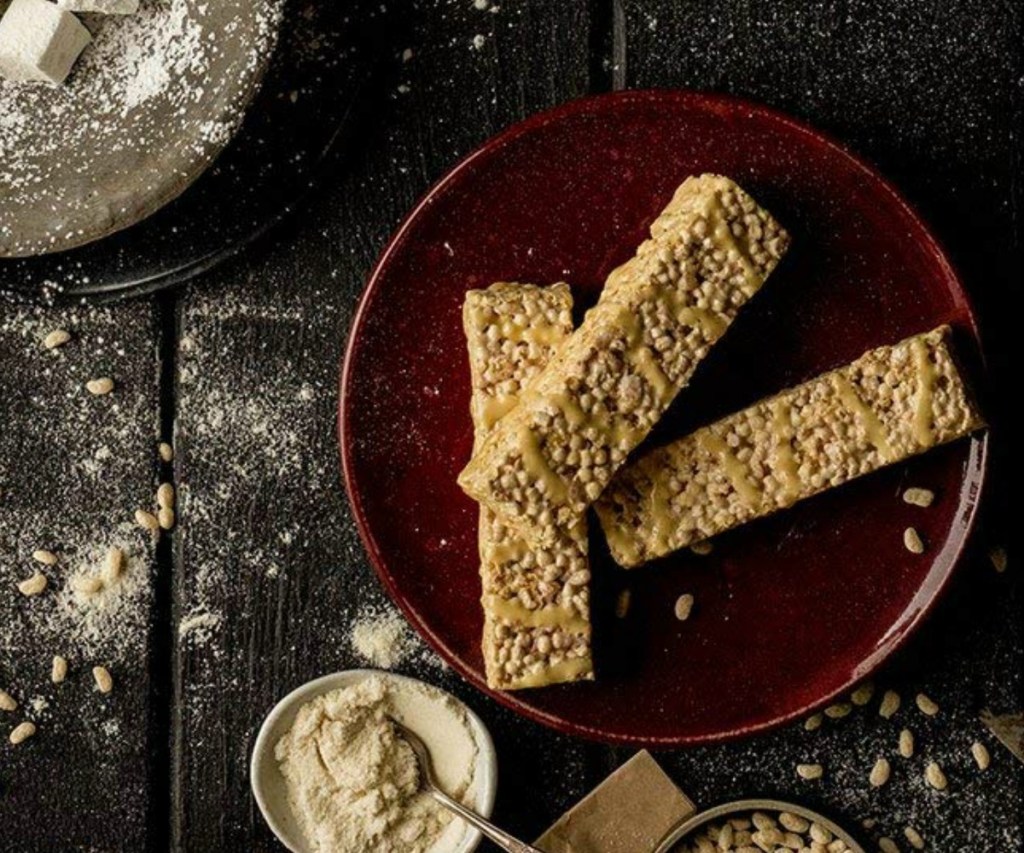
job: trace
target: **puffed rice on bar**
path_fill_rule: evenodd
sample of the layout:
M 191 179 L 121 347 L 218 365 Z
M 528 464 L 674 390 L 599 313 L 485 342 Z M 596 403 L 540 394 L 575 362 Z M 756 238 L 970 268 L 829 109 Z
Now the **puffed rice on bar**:
M 526 390 L 517 408 L 494 429 L 458 478 L 464 490 L 534 542 L 545 542 L 579 522 L 632 450 L 643 440 L 748 299 L 758 291 L 788 246 L 788 234 L 731 179 L 713 175 L 687 178 L 650 229 L 651 236 L 630 260 L 610 274 L 598 304 Z
M 479 535 L 484 616 L 483 651 L 488 684 L 495 689 L 512 690 L 594 678 L 590 648 L 589 579 L 586 526 L 584 520 L 548 545 L 533 548 L 508 528 L 487 506 L 480 506 Z M 525 386 L 544 367 L 557 347 L 572 333 L 572 296 L 566 283 L 547 287 L 499 282 L 485 290 L 469 291 L 464 304 L 463 321 L 468 346 L 472 381 L 471 410 L 477 447 L 516 404 Z
M 870 351 L 848 366 L 827 373 L 650 452 L 619 473 L 596 507 L 614 558 L 625 567 L 636 566 L 759 517 L 766 516 L 820 492 L 969 434 L 985 425 L 950 352 L 950 328 L 943 327 Z

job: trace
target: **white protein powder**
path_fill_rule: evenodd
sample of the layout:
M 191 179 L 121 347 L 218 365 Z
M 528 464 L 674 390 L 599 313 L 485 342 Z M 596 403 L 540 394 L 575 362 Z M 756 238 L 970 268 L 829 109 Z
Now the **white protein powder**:
M 479 748 L 463 709 L 444 693 L 429 686 L 389 680 L 374 676 L 318 697 L 301 708 L 290 731 L 277 743 L 275 753 L 287 785 L 289 804 L 313 851 L 336 853 L 419 853 L 448 851 L 464 834 L 467 828 L 419 790 L 419 776 L 413 751 L 396 733 L 386 716 L 393 716 L 421 736 L 430 749 L 438 781 L 448 794 L 472 806 L 476 793 L 475 769 Z

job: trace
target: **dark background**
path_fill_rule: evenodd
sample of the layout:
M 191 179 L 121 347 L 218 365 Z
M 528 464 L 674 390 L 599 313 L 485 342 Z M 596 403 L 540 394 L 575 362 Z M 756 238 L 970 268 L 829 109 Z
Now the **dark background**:
M 248 251 L 181 290 L 107 307 L 4 308 L 0 326 L 0 576 L 6 589 L 31 570 L 27 557 L 42 538 L 73 553 L 92 533 L 113 528 L 149 499 L 157 479 L 154 442 L 174 429 L 183 525 L 151 552 L 152 594 L 137 603 L 144 627 L 127 637 L 114 632 L 103 649 L 118 684 L 102 701 L 89 688 L 89 661 L 68 651 L 74 674 L 58 691 L 47 682 L 56 642 L 17 594 L 0 596 L 0 682 L 19 697 L 46 696 L 36 738 L 16 748 L 0 742 L 0 849 L 14 851 L 277 850 L 248 793 L 247 763 L 254 732 L 277 697 L 314 676 L 360 664 L 350 649 L 349 626 L 369 606 L 387 606 L 355 533 L 338 473 L 335 428 L 337 370 L 348 326 L 368 271 L 401 217 L 432 182 L 490 135 L 527 115 L 579 95 L 621 88 L 668 86 L 723 91 L 764 101 L 832 133 L 894 180 L 943 240 L 981 311 L 989 369 L 988 408 L 995 424 L 996 451 L 982 528 L 943 605 L 910 647 L 878 677 L 879 686 L 901 690 L 905 706 L 894 721 L 881 721 L 873 705 L 812 734 L 799 727 L 738 744 L 658 755 L 665 769 L 700 805 L 755 793 L 777 795 L 820 807 L 853 827 L 868 816 L 880 822 L 865 841 L 914 825 L 942 853 L 1023 850 L 1024 777 L 1020 767 L 982 731 L 977 712 L 1021 708 L 1021 580 L 1009 510 L 1018 458 L 1012 447 L 1016 309 L 1020 302 L 1022 11 L 1009 2 L 753 2 L 692 0 L 497 0 L 497 11 L 476 8 L 472 0 L 350 3 L 343 47 L 329 47 L 346 76 L 351 107 L 338 155 L 311 200 Z M 492 729 L 503 765 L 496 819 L 526 837 L 534 836 L 632 753 L 570 740 L 512 716 L 420 656 L 402 668 L 447 686 L 471 703 Z M 59 325 L 73 329 L 78 340 L 49 361 L 41 356 L 36 336 Z M 119 381 L 111 407 L 81 397 L 80 382 L 102 373 Z M 206 640 L 178 636 L 179 622 L 204 611 L 223 617 Z M 951 780 L 947 794 L 930 791 L 921 778 L 926 757 L 940 760 Z M 882 754 L 893 760 L 893 781 L 877 792 L 867 785 L 867 773 Z M 985 776 L 975 770 L 968 748 L 976 738 L 988 742 L 995 760 Z M 893 755 L 904 724 L 917 733 L 919 755 L 909 763 Z M 941 704 L 940 716 L 927 720 L 913 708 L 912 695 L 922 688 Z M 984 555 L 993 543 L 1009 547 L 1011 569 L 999 576 Z M 825 781 L 804 784 L 792 769 L 806 760 L 825 764 Z M 101 466 L 79 464 L 107 447 Z

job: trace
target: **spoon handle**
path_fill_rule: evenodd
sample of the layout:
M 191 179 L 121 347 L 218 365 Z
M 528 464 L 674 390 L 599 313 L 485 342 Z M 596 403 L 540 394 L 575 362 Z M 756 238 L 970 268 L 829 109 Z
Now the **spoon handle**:
M 519 841 L 439 790 L 433 789 L 429 791 L 434 799 L 477 829 L 486 837 L 500 848 L 508 853 L 544 853 L 535 847 Z

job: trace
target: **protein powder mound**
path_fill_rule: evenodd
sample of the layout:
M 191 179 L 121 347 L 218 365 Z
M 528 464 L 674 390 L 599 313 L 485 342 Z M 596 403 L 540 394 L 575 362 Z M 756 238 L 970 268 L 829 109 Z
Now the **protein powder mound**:
M 439 853 L 450 850 L 465 833 L 466 827 L 419 790 L 419 774 L 413 750 L 397 734 L 387 716 L 394 717 L 419 734 L 430 748 L 440 785 L 452 796 L 471 805 L 476 793 L 476 761 L 479 750 L 464 710 L 446 694 L 428 685 L 373 677 L 318 697 L 301 708 L 290 731 L 276 745 L 275 754 L 287 785 L 289 804 L 312 850 L 336 853 L 362 853 L 368 849 L 383 853 Z

